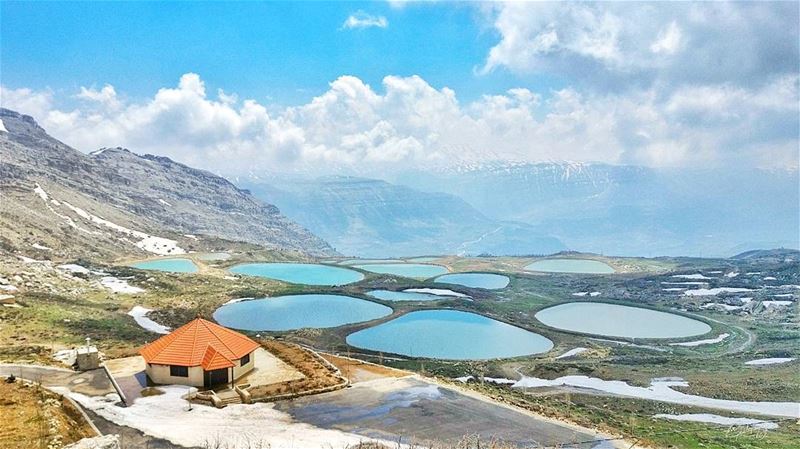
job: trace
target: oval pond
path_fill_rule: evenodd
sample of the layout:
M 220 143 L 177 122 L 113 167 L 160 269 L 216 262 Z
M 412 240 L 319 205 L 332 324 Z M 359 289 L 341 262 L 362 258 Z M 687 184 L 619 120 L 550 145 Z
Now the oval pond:
M 304 328 L 327 328 L 372 320 L 391 314 L 393 310 L 386 306 L 365 300 L 347 296 L 322 294 L 306 294 L 304 295 L 292 295 L 237 302 L 220 307 L 213 314 L 214 319 L 223 326 L 242 330 L 261 331 L 283 331 Z
M 640 338 L 678 338 L 701 335 L 709 332 L 712 328 L 707 324 L 700 321 L 675 314 L 642 308 L 603 303 L 574 302 L 546 308 L 536 313 L 535 317 L 545 325 L 558 329 L 569 331 L 613 337 Z
M 364 276 L 356 271 L 344 268 L 315 264 L 289 263 L 250 263 L 233 266 L 229 271 L 233 273 L 262 277 L 298 284 L 334 286 L 348 284 L 362 280 Z
M 474 360 L 513 357 L 546 352 L 553 347 L 553 343 L 545 337 L 505 323 L 473 313 L 451 310 L 427 310 L 412 312 L 382 324 L 356 332 L 347 336 L 346 342 L 354 347 L 415 357 L 420 357 L 455 360 Z

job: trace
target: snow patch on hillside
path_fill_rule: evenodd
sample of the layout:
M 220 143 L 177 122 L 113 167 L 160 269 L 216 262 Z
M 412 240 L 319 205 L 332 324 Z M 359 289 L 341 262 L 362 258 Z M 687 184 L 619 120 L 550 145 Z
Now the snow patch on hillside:
M 141 288 L 135 286 L 131 286 L 126 280 L 121 279 L 111 276 L 107 276 L 100 279 L 99 284 L 115 293 L 126 294 L 133 294 L 142 293 L 146 291 Z
M 783 417 L 800 418 L 800 403 L 794 402 L 762 402 L 740 401 L 719 399 L 687 394 L 673 389 L 673 387 L 688 387 L 688 383 L 682 380 L 668 379 L 653 379 L 649 387 L 642 387 L 632 386 L 623 381 L 611 381 L 579 375 L 572 375 L 550 380 L 526 376 L 513 385 L 514 388 L 533 388 L 565 386 L 590 389 L 604 392 L 609 394 L 677 404 L 738 412 Z
M 728 333 L 721 333 L 718 337 L 714 338 L 699 340 L 692 341 L 686 342 L 670 343 L 670 345 L 674 346 L 693 347 L 710 344 L 720 343 L 731 335 Z
M 778 364 L 787 363 L 796 359 L 794 358 L 764 358 L 762 359 L 758 359 L 745 362 L 745 365 L 756 366 Z
M 732 293 L 747 292 L 752 291 L 752 289 L 746 288 L 722 287 L 717 288 L 713 288 L 709 289 L 702 288 L 693 290 L 688 290 L 684 292 L 684 296 L 710 296 L 717 295 L 721 293 Z
M 153 309 L 149 309 L 136 305 L 127 314 L 132 317 L 133 317 L 137 324 L 147 330 L 159 334 L 169 334 L 170 328 L 157 323 L 146 316 Z
M 697 422 L 715 424 L 726 426 L 744 426 L 757 428 L 766 430 L 775 429 L 779 427 L 777 423 L 749 418 L 737 418 L 727 417 L 711 414 L 684 414 L 678 415 L 658 414 L 653 417 L 678 421 Z
M 465 298 L 469 298 L 469 296 L 465 294 L 457 292 L 447 289 L 425 288 L 410 288 L 403 290 L 403 292 L 416 293 L 430 294 L 438 296 L 448 296 Z
M 49 210 L 61 218 L 70 226 L 86 233 L 93 234 L 99 234 L 99 232 L 86 229 L 78 226 L 72 218 L 57 211 L 51 206 L 51 202 L 56 205 L 63 205 L 80 217 L 96 225 L 106 227 L 122 234 L 133 237 L 140 240 L 135 245 L 145 251 L 160 255 L 167 255 L 184 254 L 187 252 L 179 247 L 175 240 L 149 235 L 149 234 L 122 226 L 92 214 L 63 200 L 60 203 L 54 199 L 51 200 L 49 195 L 37 182 L 33 192 L 42 199 Z

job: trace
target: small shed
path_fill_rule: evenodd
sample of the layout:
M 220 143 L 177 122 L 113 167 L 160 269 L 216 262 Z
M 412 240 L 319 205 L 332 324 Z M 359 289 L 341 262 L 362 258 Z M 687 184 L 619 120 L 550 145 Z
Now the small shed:
M 239 333 L 198 317 L 190 322 L 168 334 L 144 346 L 140 351 L 146 363 L 146 373 L 152 382 L 158 384 L 179 384 L 209 388 L 223 384 L 231 383 L 253 369 L 254 365 L 254 351 L 261 346 L 258 343 Z

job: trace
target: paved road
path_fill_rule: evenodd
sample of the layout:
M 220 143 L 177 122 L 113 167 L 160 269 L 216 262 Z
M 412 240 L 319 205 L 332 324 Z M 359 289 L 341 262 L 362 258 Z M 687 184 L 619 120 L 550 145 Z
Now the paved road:
M 374 438 L 420 444 L 446 441 L 457 442 L 465 436 L 478 436 L 484 441 L 495 439 L 525 447 L 553 446 L 564 443 L 564 448 L 589 448 L 599 446 L 595 444 L 570 445 L 571 443 L 596 439 L 597 435 L 526 414 L 516 410 L 478 399 L 415 377 L 396 379 L 383 379 L 358 383 L 352 387 L 344 390 L 276 403 L 276 408 L 292 415 L 296 420 L 324 428 L 333 428 Z

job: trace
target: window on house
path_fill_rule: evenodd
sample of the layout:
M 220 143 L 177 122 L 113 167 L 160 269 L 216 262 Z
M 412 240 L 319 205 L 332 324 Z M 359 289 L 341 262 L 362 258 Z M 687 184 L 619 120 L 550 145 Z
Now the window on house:
M 247 354 L 240 359 L 240 366 L 243 366 L 249 363 L 250 361 L 250 354 Z
M 175 377 L 188 377 L 188 367 L 184 366 L 182 366 L 170 365 L 170 376 Z

